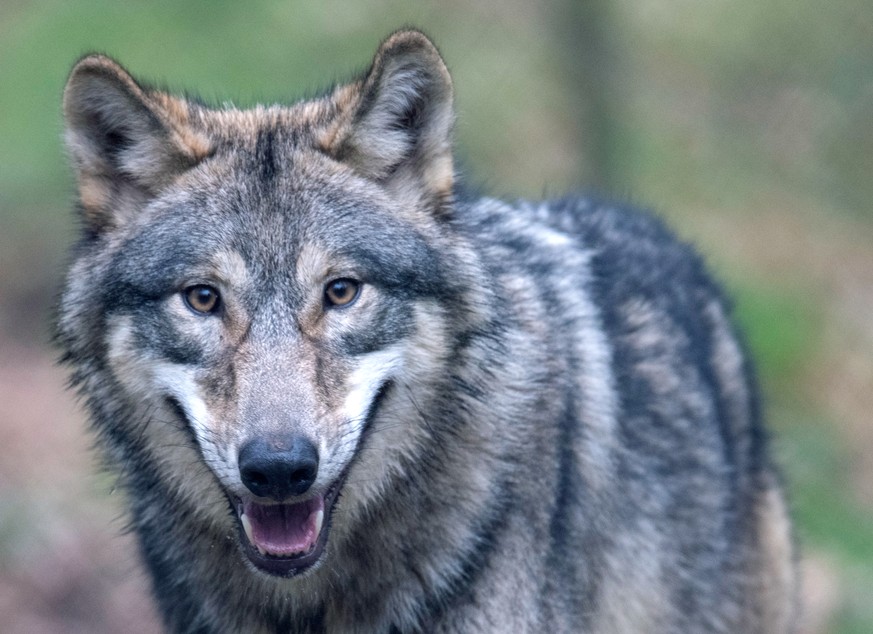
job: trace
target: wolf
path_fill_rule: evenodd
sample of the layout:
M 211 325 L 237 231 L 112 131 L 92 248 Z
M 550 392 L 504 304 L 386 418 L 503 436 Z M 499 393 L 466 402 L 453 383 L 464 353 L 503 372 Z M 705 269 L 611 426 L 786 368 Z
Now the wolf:
M 175 632 L 385 632 L 786 633 L 794 623 L 794 546 L 785 497 L 768 451 L 750 362 L 732 326 L 728 303 L 693 249 L 673 236 L 652 214 L 594 198 L 508 203 L 467 194 L 456 176 L 452 148 L 453 86 L 443 58 L 425 34 L 407 29 L 385 39 L 366 73 L 311 100 L 249 109 L 215 108 L 147 86 L 105 55 L 85 56 L 72 69 L 63 97 L 67 145 L 77 179 L 81 233 L 58 305 L 57 338 L 74 384 L 89 410 L 98 447 L 126 493 L 129 517 L 166 629 Z

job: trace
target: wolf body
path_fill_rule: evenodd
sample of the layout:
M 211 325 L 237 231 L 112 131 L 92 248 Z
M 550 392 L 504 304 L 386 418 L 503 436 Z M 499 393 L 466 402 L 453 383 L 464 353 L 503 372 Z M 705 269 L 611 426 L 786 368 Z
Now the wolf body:
M 768 458 L 748 362 L 732 329 L 724 299 L 695 254 L 648 214 L 588 199 L 513 204 L 462 196 L 455 182 L 451 152 L 452 86 L 440 55 L 424 35 L 408 30 L 386 39 L 365 76 L 318 99 L 289 106 L 215 110 L 144 87 L 108 57 L 90 56 L 76 64 L 64 94 L 67 140 L 78 178 L 82 231 L 59 307 L 58 337 L 104 453 L 128 494 L 130 518 L 167 630 L 179 632 L 790 632 L 794 581 L 789 521 L 778 482 Z

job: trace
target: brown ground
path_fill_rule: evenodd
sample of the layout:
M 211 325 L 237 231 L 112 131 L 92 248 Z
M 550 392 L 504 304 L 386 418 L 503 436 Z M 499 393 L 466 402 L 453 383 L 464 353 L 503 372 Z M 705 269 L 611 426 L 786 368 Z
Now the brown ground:
M 117 510 L 119 499 L 107 495 L 112 479 L 99 476 L 88 448 L 82 412 L 63 388 L 65 377 L 45 349 L 23 347 L 4 340 L 0 346 L 0 426 L 3 441 L 0 446 L 0 541 L 7 552 L 0 553 L 0 629 L 4 634 L 107 633 L 150 634 L 159 630 L 147 592 L 147 583 L 137 567 L 135 548 L 130 535 L 120 535 L 123 525 Z

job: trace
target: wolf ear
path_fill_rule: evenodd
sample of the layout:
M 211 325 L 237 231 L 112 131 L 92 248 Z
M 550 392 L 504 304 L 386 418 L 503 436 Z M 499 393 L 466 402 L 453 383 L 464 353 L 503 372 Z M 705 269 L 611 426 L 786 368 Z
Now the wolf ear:
M 350 106 L 340 117 L 329 138 L 327 150 L 336 158 L 351 166 L 362 175 L 382 183 L 387 187 L 402 194 L 413 193 L 420 201 L 423 196 L 440 205 L 451 196 L 453 177 L 451 134 L 453 121 L 452 82 L 446 66 L 437 50 L 427 37 L 416 31 L 402 31 L 391 36 L 379 48 L 370 69 L 361 83 L 340 89 L 335 97 L 343 110 L 343 101 L 349 100 Z
M 89 230 L 98 231 L 122 224 L 144 203 L 179 174 L 195 165 L 212 151 L 208 139 L 188 125 L 188 111 L 185 103 L 165 95 L 146 91 L 117 63 L 105 56 L 93 55 L 80 60 L 72 71 L 64 92 L 63 106 L 66 125 L 66 142 L 76 170 L 81 203 Z

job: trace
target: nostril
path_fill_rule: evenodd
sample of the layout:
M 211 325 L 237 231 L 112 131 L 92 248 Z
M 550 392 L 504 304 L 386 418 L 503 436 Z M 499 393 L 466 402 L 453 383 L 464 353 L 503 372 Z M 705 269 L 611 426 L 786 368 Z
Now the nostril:
M 300 483 L 309 482 L 311 483 L 314 479 L 314 468 L 310 467 L 298 469 L 292 473 L 290 478 L 292 482 Z
M 250 484 L 258 488 L 268 486 L 269 481 L 266 475 L 258 471 L 251 468 L 240 469 L 243 480 L 247 483 L 247 487 Z
M 279 501 L 305 493 L 316 480 L 318 468 L 318 453 L 314 445 L 301 435 L 289 438 L 255 438 L 241 447 L 238 457 L 240 475 L 242 482 L 251 492 L 260 497 L 269 497 Z

